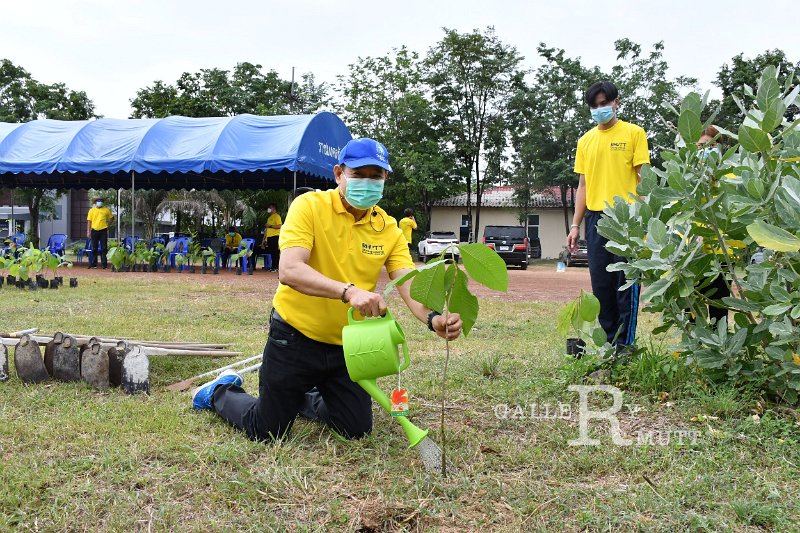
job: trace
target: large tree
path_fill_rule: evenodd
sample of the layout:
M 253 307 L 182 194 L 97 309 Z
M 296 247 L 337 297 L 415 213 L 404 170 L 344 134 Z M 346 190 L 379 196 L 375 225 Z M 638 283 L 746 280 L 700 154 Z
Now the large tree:
M 361 58 L 349 66 L 348 73 L 339 77 L 340 112 L 352 132 L 357 136 L 373 137 L 387 145 L 391 155 L 391 163 L 394 172 L 387 182 L 383 207 L 396 216 L 400 215 L 405 207 L 421 208 L 424 214 L 416 217 L 423 227 L 429 227 L 430 213 L 434 202 L 458 190 L 459 180 L 453 171 L 454 166 L 445 147 L 442 129 L 437 127 L 435 114 L 423 78 L 422 63 L 418 55 L 404 47 L 383 56 Z
M 477 241 L 480 225 L 480 211 L 482 196 L 485 189 L 493 184 L 492 178 L 500 176 L 501 172 L 494 172 L 484 175 L 482 169 L 487 163 L 485 159 L 487 148 L 497 153 L 497 134 L 490 140 L 491 125 L 504 120 L 508 111 L 507 107 L 513 93 L 512 88 L 524 74 L 520 69 L 522 58 L 514 47 L 503 43 L 497 36 L 493 28 L 489 27 L 483 31 L 477 30 L 461 34 L 454 30 L 445 28 L 445 36 L 429 50 L 425 63 L 427 73 L 426 80 L 430 87 L 435 107 L 443 133 L 448 140 L 448 147 L 461 169 L 467 193 L 467 210 L 472 222 L 472 239 Z M 475 209 L 473 218 L 472 199 L 475 192 Z
M 780 85 L 796 83 L 794 76 L 800 71 L 800 60 L 791 61 L 781 49 L 765 50 L 765 52 L 753 58 L 746 58 L 741 53 L 733 57 L 729 63 L 723 64 L 718 73 L 714 84 L 722 90 L 723 97 L 719 114 L 714 122 L 727 129 L 735 128 L 740 123 L 743 114 L 733 98 L 738 98 L 743 104 L 745 109 L 751 109 L 755 99 L 752 92 L 762 71 L 768 66 L 775 66 L 778 70 L 778 81 Z M 784 113 L 784 117 L 791 122 L 800 116 L 800 109 L 795 105 L 789 105 Z
M 329 104 L 327 84 L 317 84 L 313 75 L 309 73 L 303 74 L 300 83 L 283 80 L 275 70 L 263 71 L 261 65 L 244 62 L 236 65 L 232 71 L 217 68 L 203 69 L 194 73 L 184 72 L 173 85 L 158 81 L 138 91 L 136 97 L 131 100 L 132 118 L 154 117 L 158 118 L 173 115 L 196 117 L 230 116 L 246 113 L 261 115 L 302 114 L 312 113 Z
M 45 118 L 65 120 L 79 120 L 95 118 L 94 105 L 85 92 L 70 90 L 63 83 L 47 84 L 37 81 L 23 68 L 3 58 L 0 62 L 0 121 L 9 122 L 24 122 Z M 19 188 L 15 196 L 23 201 L 28 207 L 31 220 L 30 240 L 33 246 L 39 246 L 38 229 L 40 216 L 53 216 L 55 212 L 55 204 L 58 197 L 63 192 L 36 188 Z
M 535 72 L 530 85 L 520 81 L 514 86 L 514 95 L 509 106 L 509 119 L 511 143 L 514 150 L 512 158 L 513 169 L 511 182 L 515 189 L 515 197 L 521 211 L 521 219 L 530 210 L 535 192 L 552 187 L 559 187 L 564 213 L 564 221 L 567 232 L 571 220 L 568 197 L 577 185 L 577 176 L 573 171 L 575 148 L 581 135 L 592 127 L 590 114 L 583 100 L 584 91 L 589 84 L 603 77 L 598 68 L 587 68 L 582 65 L 579 58 L 569 58 L 563 49 L 551 48 L 541 42 L 537 50 L 544 62 Z
M 656 42 L 649 53 L 644 54 L 641 45 L 625 38 L 615 41 L 614 48 L 617 53 L 617 63 L 612 69 L 610 80 L 618 86 L 620 93 L 620 115 L 622 119 L 640 126 L 645 129 L 648 138 L 652 165 L 661 166 L 660 152 L 674 145 L 675 132 L 668 125 L 664 116 L 668 104 L 679 105 L 680 93 L 696 86 L 697 79 L 681 75 L 673 79 L 668 76 L 668 64 L 663 57 L 664 43 Z

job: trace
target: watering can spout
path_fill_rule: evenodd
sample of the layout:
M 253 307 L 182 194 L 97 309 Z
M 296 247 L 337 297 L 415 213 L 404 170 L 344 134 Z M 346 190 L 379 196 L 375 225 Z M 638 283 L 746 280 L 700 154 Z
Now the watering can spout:
M 428 430 L 423 430 L 415 425 L 404 416 L 398 416 L 394 419 L 402 426 L 409 443 L 409 448 L 413 448 L 423 440 L 428 435 Z M 391 414 L 391 404 L 389 399 L 381 389 L 377 385 L 375 379 L 364 379 L 357 382 L 371 397 L 377 401 L 382 408 Z

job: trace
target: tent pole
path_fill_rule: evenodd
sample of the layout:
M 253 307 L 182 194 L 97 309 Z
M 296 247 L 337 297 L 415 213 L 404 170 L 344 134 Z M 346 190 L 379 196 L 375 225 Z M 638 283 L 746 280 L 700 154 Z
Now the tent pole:
M 131 191 L 132 195 L 131 202 L 131 218 L 132 216 L 131 225 L 131 236 L 132 248 L 133 246 L 133 238 L 135 234 L 135 172 L 131 170 Z
M 293 171 L 293 184 L 292 195 L 289 202 L 289 206 L 291 203 L 294 199 L 296 197 L 297 181 L 296 171 Z
M 118 188 L 117 207 L 117 226 L 116 237 L 118 241 L 120 241 L 121 223 L 121 219 L 120 215 L 121 211 L 121 188 Z
M 16 232 L 16 227 L 14 218 L 15 190 L 15 188 L 11 188 L 11 217 L 9 221 L 9 237 L 13 236 Z

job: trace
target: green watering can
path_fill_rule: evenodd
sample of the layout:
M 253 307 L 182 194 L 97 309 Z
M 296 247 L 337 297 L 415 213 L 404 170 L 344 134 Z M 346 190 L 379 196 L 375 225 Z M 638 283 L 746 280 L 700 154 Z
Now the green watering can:
M 343 350 L 346 365 L 350 379 L 357 383 L 388 412 L 391 413 L 391 404 L 389 399 L 376 383 L 376 378 L 398 374 L 407 368 L 410 362 L 407 344 L 404 332 L 387 309 L 385 317 L 357 320 L 353 316 L 354 310 L 351 306 L 348 312 L 348 325 L 342 329 Z M 420 429 L 408 420 L 406 416 L 392 416 L 402 426 L 409 441 L 409 449 L 417 446 L 427 435 L 429 431 Z M 402 346 L 403 362 L 400 361 L 399 346 Z

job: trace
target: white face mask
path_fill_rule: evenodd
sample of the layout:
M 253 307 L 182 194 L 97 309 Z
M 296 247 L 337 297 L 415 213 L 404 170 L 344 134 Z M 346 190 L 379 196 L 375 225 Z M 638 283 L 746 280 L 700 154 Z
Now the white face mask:
M 102 207 L 103 203 L 102 201 L 97 201 L 96 204 L 97 207 Z
M 270 208 L 268 208 L 267 211 L 268 214 L 270 214 L 274 211 Z

